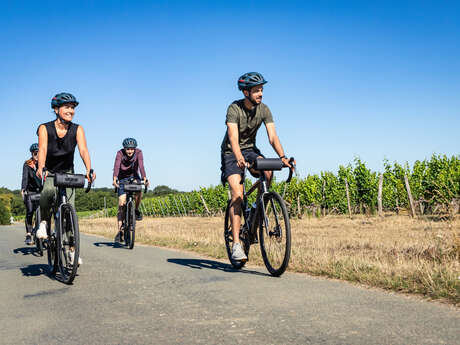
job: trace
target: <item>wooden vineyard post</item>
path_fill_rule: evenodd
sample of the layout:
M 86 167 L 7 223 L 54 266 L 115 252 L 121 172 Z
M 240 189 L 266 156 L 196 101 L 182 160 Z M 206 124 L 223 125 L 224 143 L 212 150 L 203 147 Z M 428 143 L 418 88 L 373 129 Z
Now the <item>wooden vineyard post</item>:
M 379 178 L 378 191 L 378 213 L 381 218 L 383 215 L 382 198 L 383 179 L 383 174 L 380 174 Z
M 189 199 L 187 194 L 186 196 L 185 194 L 185 197 L 187 201 L 188 207 L 189 205 L 189 209 L 190 211 L 188 212 L 193 212 L 193 213 L 191 214 L 195 215 L 195 211 L 194 213 L 193 210 L 192 209 L 192 204 L 191 204 Z
M 414 202 L 412 196 L 409 183 L 407 176 L 408 175 L 404 175 L 404 177 L 406 188 L 408 195 L 411 211 L 412 217 L 416 217 Z
M 399 205 L 398 192 L 396 187 L 394 187 L 395 198 L 396 208 L 396 214 L 399 214 Z
M 164 201 L 163 204 L 165 208 L 166 217 L 167 216 L 171 216 L 172 214 L 169 209 L 168 205 L 166 201 Z
M 346 177 L 345 179 L 345 184 L 346 192 L 347 202 L 349 217 L 352 218 L 352 213 L 350 200 L 348 184 Z
M 228 200 L 231 200 L 231 196 L 230 189 L 227 189 L 227 192 Z
M 187 212 L 184 206 L 184 202 L 183 204 L 182 199 L 180 195 L 179 198 L 179 199 L 182 206 L 182 208 L 184 212 L 184 216 L 188 215 L 187 214 Z
M 202 195 L 201 194 L 200 192 L 199 194 L 201 199 L 207 213 L 209 217 L 210 214 L 211 216 L 211 214 Z
M 325 186 L 326 182 L 327 181 L 323 180 L 322 189 L 322 215 L 325 216 L 326 214 L 325 197 Z
M 164 213 L 162 205 L 160 200 L 157 200 L 157 201 L 159 205 L 160 211 L 162 216 L 164 217 Z
M 148 216 L 148 212 L 146 212 L 146 210 L 145 206 L 141 201 L 140 206 L 140 207 L 144 215 Z
M 183 216 L 182 215 L 179 208 L 176 200 L 174 196 L 173 195 L 173 199 L 175 203 L 178 213 L 179 217 Z
M 298 194 L 297 199 L 297 208 L 298 218 L 300 219 L 302 218 L 302 214 L 300 204 L 300 198 Z

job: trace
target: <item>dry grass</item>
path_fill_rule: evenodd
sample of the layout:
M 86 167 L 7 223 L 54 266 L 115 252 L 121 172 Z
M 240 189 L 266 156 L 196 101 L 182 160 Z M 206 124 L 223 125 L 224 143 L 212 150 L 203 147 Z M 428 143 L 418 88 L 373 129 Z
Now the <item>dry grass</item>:
M 342 216 L 329 216 L 322 218 L 310 218 L 291 221 L 292 231 L 292 252 L 289 270 L 351 281 L 392 290 L 420 294 L 435 299 L 445 300 L 460 306 L 460 218 L 447 221 L 415 220 L 405 216 L 394 216 L 381 217 L 356 217 L 352 220 Z M 219 217 L 147 218 L 137 224 L 136 241 L 166 247 L 186 249 L 220 259 L 227 259 L 223 237 L 223 219 Z M 116 232 L 116 221 L 113 217 L 99 219 L 81 219 L 81 231 L 113 238 Z M 258 246 L 252 246 L 250 254 L 251 264 L 263 265 Z

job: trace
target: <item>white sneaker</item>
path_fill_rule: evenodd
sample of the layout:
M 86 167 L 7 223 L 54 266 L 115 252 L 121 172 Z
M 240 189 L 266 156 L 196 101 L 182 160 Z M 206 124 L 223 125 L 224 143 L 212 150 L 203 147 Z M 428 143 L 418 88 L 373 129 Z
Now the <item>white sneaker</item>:
M 74 261 L 74 251 L 69 251 L 68 254 L 69 260 L 71 265 L 73 265 Z M 78 265 L 81 265 L 83 262 L 80 256 L 78 259 Z
M 46 228 L 47 230 L 47 225 L 46 221 L 41 221 L 38 229 L 36 234 L 37 238 L 42 239 L 46 239 L 47 237 L 47 233 Z
M 242 261 L 247 260 L 247 257 L 244 252 L 242 248 L 240 243 L 236 243 L 233 245 L 232 252 L 232 259 L 238 261 Z

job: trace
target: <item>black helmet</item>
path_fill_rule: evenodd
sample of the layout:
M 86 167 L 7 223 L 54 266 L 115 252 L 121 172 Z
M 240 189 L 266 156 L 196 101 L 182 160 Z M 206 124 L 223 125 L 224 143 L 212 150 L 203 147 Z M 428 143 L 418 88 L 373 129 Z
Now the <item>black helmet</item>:
M 137 143 L 136 139 L 132 138 L 127 138 L 123 140 L 123 144 L 122 142 L 124 148 L 135 148 L 137 147 Z
M 253 87 L 258 85 L 262 85 L 266 83 L 268 83 L 267 82 L 261 74 L 257 72 L 249 72 L 241 76 L 238 80 L 238 86 L 239 90 L 248 90 Z
M 29 149 L 31 153 L 39 150 L 39 148 L 38 143 L 35 143 L 31 145 Z
M 63 93 L 56 94 L 52 99 L 51 104 L 51 108 L 58 108 L 65 104 L 71 103 L 75 104 L 76 107 L 79 103 L 76 99 L 72 94 L 63 92 Z

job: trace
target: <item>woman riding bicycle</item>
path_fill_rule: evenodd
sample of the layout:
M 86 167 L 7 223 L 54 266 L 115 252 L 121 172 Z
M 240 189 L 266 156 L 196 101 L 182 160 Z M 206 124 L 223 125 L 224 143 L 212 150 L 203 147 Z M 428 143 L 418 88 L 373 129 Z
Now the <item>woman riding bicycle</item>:
M 69 93 L 59 93 L 51 99 L 51 106 L 56 116 L 55 120 L 40 125 L 37 131 L 39 139 L 39 147 L 37 177 L 42 178 L 44 168 L 53 173 L 74 173 L 74 156 L 76 145 L 78 147 L 80 155 L 86 168 L 86 178 L 90 181 L 95 181 L 96 175 L 94 172 L 90 177 L 91 162 L 83 127 L 72 122 L 75 113 L 75 109 L 79 103 L 73 95 Z M 47 177 L 45 181 L 41 195 L 40 204 L 41 215 L 43 220 L 40 225 L 37 235 L 38 238 L 47 238 L 47 231 L 50 227 L 51 209 L 53 200 L 55 196 L 54 177 Z M 67 194 L 68 202 L 75 206 L 75 189 L 67 188 Z
M 142 180 L 147 188 L 149 184 L 145 171 L 142 150 L 138 149 L 136 139 L 132 138 L 127 138 L 122 141 L 123 148 L 117 152 L 114 165 L 113 176 L 113 184 L 118 190 L 119 203 L 118 210 L 118 232 L 114 241 L 122 242 L 122 233 L 121 229 L 123 218 L 125 213 L 126 199 L 126 194 L 123 183 L 128 182 L 133 179 L 139 182 Z M 141 201 L 141 192 L 137 192 L 135 195 L 135 208 L 136 220 L 142 220 L 142 215 L 139 210 L 139 206 Z
M 21 189 L 21 193 L 26 209 L 26 219 L 25 217 L 26 234 L 25 243 L 29 245 L 33 244 L 32 236 L 33 220 L 33 215 L 38 207 L 39 203 L 31 200 L 30 194 L 40 193 L 42 185 L 40 179 L 36 175 L 38 160 L 38 151 L 39 147 L 37 143 L 33 143 L 30 147 L 31 158 L 25 161 L 23 168 L 22 180 Z

